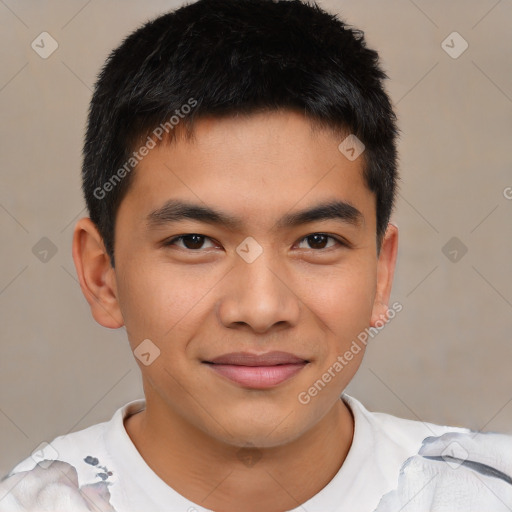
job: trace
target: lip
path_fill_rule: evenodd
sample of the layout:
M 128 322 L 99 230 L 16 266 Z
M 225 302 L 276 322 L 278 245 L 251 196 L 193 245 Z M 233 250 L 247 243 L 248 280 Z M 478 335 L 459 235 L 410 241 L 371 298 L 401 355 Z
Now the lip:
M 310 362 L 291 353 L 274 351 L 261 354 L 254 354 L 243 352 L 237 352 L 222 355 L 208 361 L 202 361 L 218 374 L 241 386 L 256 389 L 264 389 L 276 386 L 292 378 Z

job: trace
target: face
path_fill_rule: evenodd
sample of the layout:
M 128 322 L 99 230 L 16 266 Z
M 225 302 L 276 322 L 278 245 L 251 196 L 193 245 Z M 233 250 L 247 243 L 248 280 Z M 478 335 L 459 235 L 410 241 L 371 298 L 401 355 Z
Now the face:
M 203 119 L 196 124 L 194 140 L 181 139 L 155 148 L 139 163 L 130 188 L 116 216 L 115 268 L 112 272 L 112 298 L 108 305 L 126 326 L 132 350 L 138 353 L 144 346 L 146 364 L 139 361 L 148 406 L 169 417 L 176 416 L 215 439 L 238 447 L 251 443 L 263 447 L 276 446 L 300 437 L 330 412 L 361 363 L 364 347 L 340 368 L 334 364 L 347 352 L 358 335 L 386 313 L 396 251 L 396 236 L 387 235 L 381 253 L 377 256 L 375 198 L 365 185 L 362 174 L 362 156 L 351 162 L 338 149 L 341 139 L 328 131 L 313 131 L 309 122 L 297 112 L 275 112 L 234 119 Z M 318 379 L 330 381 L 313 393 L 308 392 Z

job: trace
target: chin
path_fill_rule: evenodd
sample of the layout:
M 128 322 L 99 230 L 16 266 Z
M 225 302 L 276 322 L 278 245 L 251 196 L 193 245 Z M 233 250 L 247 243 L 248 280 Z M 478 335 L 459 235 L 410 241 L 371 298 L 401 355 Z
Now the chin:
M 228 427 L 229 435 L 223 430 L 216 429 L 216 436 L 221 441 L 229 445 L 239 448 L 246 448 L 255 447 L 263 449 L 266 448 L 273 448 L 285 445 L 292 442 L 303 434 L 308 430 L 309 424 L 297 423 L 297 415 L 292 413 L 287 416 L 287 414 L 282 414 L 276 419 L 269 419 L 266 422 L 261 416 L 257 417 L 252 415 L 247 414 L 240 418 L 226 418 Z

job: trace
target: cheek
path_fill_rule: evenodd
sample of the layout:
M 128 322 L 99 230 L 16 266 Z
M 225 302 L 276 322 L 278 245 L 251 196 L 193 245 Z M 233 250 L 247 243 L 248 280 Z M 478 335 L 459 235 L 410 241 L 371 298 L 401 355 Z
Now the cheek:
M 358 267 L 344 268 L 327 276 L 317 281 L 317 286 L 308 286 L 305 290 L 308 304 L 315 313 L 333 333 L 337 335 L 338 342 L 344 343 L 351 341 L 350 337 L 356 335 L 369 325 L 376 288 L 376 269 L 371 265 L 359 265 Z
M 201 312 L 201 304 L 206 301 L 205 295 L 208 290 L 213 287 L 216 281 L 212 275 L 207 275 L 201 271 L 186 273 L 178 268 L 156 262 L 142 262 L 135 259 L 119 267 L 119 274 L 123 277 L 118 280 L 118 297 L 125 324 L 132 344 L 138 344 L 141 340 L 149 338 L 163 348 L 172 341 L 174 347 L 187 325 Z
M 375 271 L 369 266 L 364 269 L 357 269 L 337 273 L 325 281 L 322 293 L 310 295 L 311 310 L 320 320 L 326 335 L 325 343 L 318 353 L 318 365 L 315 379 L 311 380 L 311 386 L 305 390 L 305 394 L 301 395 L 305 400 L 317 395 L 319 399 L 315 399 L 316 412 L 320 413 L 322 409 L 336 400 L 356 373 L 362 361 L 366 346 L 359 337 L 369 326 L 375 289 Z

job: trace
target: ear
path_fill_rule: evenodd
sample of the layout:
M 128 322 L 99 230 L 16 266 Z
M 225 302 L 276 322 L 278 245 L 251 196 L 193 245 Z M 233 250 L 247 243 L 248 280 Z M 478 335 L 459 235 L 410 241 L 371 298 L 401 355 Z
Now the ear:
M 81 289 L 90 306 L 93 317 L 102 326 L 114 329 L 123 326 L 124 322 L 118 302 L 115 270 L 112 267 L 101 236 L 97 228 L 90 218 L 82 218 L 77 223 L 74 230 L 72 249 L 72 253 Z
M 398 228 L 396 225 L 389 223 L 383 239 L 378 261 L 377 266 L 377 285 L 370 323 L 371 327 L 376 327 L 376 321 L 381 321 L 388 322 L 388 305 L 393 279 L 396 262 L 398 246 Z

